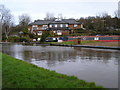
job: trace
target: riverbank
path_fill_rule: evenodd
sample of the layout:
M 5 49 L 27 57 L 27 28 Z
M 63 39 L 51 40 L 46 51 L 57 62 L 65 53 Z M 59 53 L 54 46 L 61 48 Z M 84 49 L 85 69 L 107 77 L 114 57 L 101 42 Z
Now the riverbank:
M 3 75 L 2 80 L 3 80 L 2 85 L 3 88 L 101 88 L 101 86 L 96 86 L 95 83 L 91 82 L 92 83 L 85 82 L 84 80 L 80 80 L 77 78 L 73 76 L 69 76 L 57 73 L 54 71 L 52 71 L 38 67 L 35 65 L 19 60 L 12 57 L 8 55 L 4 54 L 2 54 L 2 67 L 3 65 L 2 70 L 3 70 L 2 77 Z
M 120 42 L 109 42 L 95 41 L 81 41 L 81 43 L 76 45 L 80 45 L 93 46 L 103 46 L 116 47 L 120 47 Z M 34 44 L 39 45 L 46 45 L 55 44 L 60 45 L 58 44 L 65 45 L 75 45 L 73 41 L 66 41 L 62 42 L 42 42 L 44 43 L 36 42 L 28 42 L 30 43 L 26 42 L 16 42 L 18 44 L 22 44 L 29 45 L 33 44 L 34 46 Z M 14 43 L 14 42 L 0 42 L 0 44 L 7 44 Z
M 116 47 L 120 47 L 120 43 L 118 42 L 109 42 L 95 41 L 81 41 L 81 43 L 77 45 L 81 45 L 92 46 L 103 46 Z M 50 44 L 56 44 L 69 45 L 75 45 L 73 41 L 67 41 L 65 42 L 47 42 Z
M 92 41 L 84 42 L 84 41 L 80 43 L 82 44 L 78 44 L 76 45 L 70 43 L 72 42 L 64 42 L 60 43 L 54 42 L 50 42 L 50 45 L 53 46 L 61 46 L 74 47 L 78 47 L 91 48 L 105 49 L 113 49 L 120 50 L 119 42 L 102 42 Z
M 84 43 L 80 45 L 85 45 L 94 46 L 103 46 L 116 47 L 120 47 L 120 43 L 118 42 L 98 42 L 94 43 L 86 43 L 84 44 Z
M 120 43 L 118 42 L 108 42 L 94 41 L 81 41 L 81 43 L 79 44 L 74 44 L 74 42 L 72 41 L 68 41 L 64 42 L 46 42 L 42 43 L 38 42 L 34 42 L 26 43 L 28 42 L 25 43 L 19 42 L 16 44 L 28 45 L 32 45 L 39 46 L 40 45 L 47 46 L 45 45 L 50 46 L 59 46 L 74 47 L 78 47 L 91 48 L 106 49 L 113 49 L 120 50 Z M 2 42 L 2 44 L 7 44 L 12 42 L 10 42 L 6 43 Z

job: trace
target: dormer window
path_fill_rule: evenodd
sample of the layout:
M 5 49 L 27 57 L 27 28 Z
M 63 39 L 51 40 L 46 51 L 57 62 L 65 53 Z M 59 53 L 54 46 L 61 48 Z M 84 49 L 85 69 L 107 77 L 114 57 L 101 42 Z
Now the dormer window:
M 58 22 L 61 21 L 63 20 L 59 18 L 58 18 L 54 20 Z
M 79 25 L 75 24 L 74 23 L 74 27 L 77 27 Z

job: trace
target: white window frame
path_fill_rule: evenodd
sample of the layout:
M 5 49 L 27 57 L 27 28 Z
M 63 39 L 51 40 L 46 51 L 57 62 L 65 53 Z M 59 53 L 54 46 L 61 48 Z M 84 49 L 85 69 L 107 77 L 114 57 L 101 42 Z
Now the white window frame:
M 49 27 L 51 28 L 52 26 L 50 23 Z
M 43 29 L 47 29 L 48 27 L 48 25 L 43 25 L 42 27 Z
M 62 35 L 62 31 L 60 30 L 58 30 L 57 33 L 57 35 Z
M 33 25 L 32 28 L 32 30 L 38 30 L 38 26 L 37 25 Z M 37 29 L 34 29 L 35 28 Z
M 75 24 L 74 23 L 74 27 L 77 27 L 79 25 Z
M 57 24 L 55 24 L 55 27 L 57 27 Z
M 38 35 L 42 35 L 42 31 L 38 31 L 37 33 Z
M 64 25 L 67 27 L 68 27 L 68 24 Z
M 39 27 L 37 25 L 33 25 L 32 27 Z
M 60 24 L 60 27 L 63 27 L 63 24 Z
M 48 25 L 43 25 L 43 27 L 48 27 Z

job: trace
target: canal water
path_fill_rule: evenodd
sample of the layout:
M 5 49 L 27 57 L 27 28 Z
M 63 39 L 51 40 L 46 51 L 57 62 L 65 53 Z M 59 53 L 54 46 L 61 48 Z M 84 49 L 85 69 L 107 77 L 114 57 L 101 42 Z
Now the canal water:
M 4 44 L 2 50 L 3 48 L 3 52 L 8 54 L 18 59 L 20 59 L 31 63 L 44 68 L 52 70 L 55 70 L 56 72 L 68 75 L 73 75 L 79 78 L 88 82 L 94 82 L 98 85 L 101 85 L 107 88 L 118 88 L 118 59 L 120 59 L 120 53 L 118 50 L 102 49 L 85 48 L 75 47 L 68 47 L 50 46 L 35 46 L 12 44 Z

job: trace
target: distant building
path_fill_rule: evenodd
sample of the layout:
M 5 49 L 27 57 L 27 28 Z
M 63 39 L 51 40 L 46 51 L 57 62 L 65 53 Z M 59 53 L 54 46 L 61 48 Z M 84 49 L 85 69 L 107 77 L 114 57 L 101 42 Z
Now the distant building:
M 118 18 L 120 18 L 120 0 L 118 3 Z
M 57 36 L 62 35 L 69 35 L 75 33 L 76 28 L 77 29 L 81 29 L 83 26 L 81 25 L 83 24 L 78 22 L 74 19 L 56 19 L 54 20 L 35 20 L 33 23 L 29 24 L 28 29 L 30 31 L 36 35 L 41 35 L 45 32 L 43 31 L 50 31 L 50 34 L 59 35 Z

